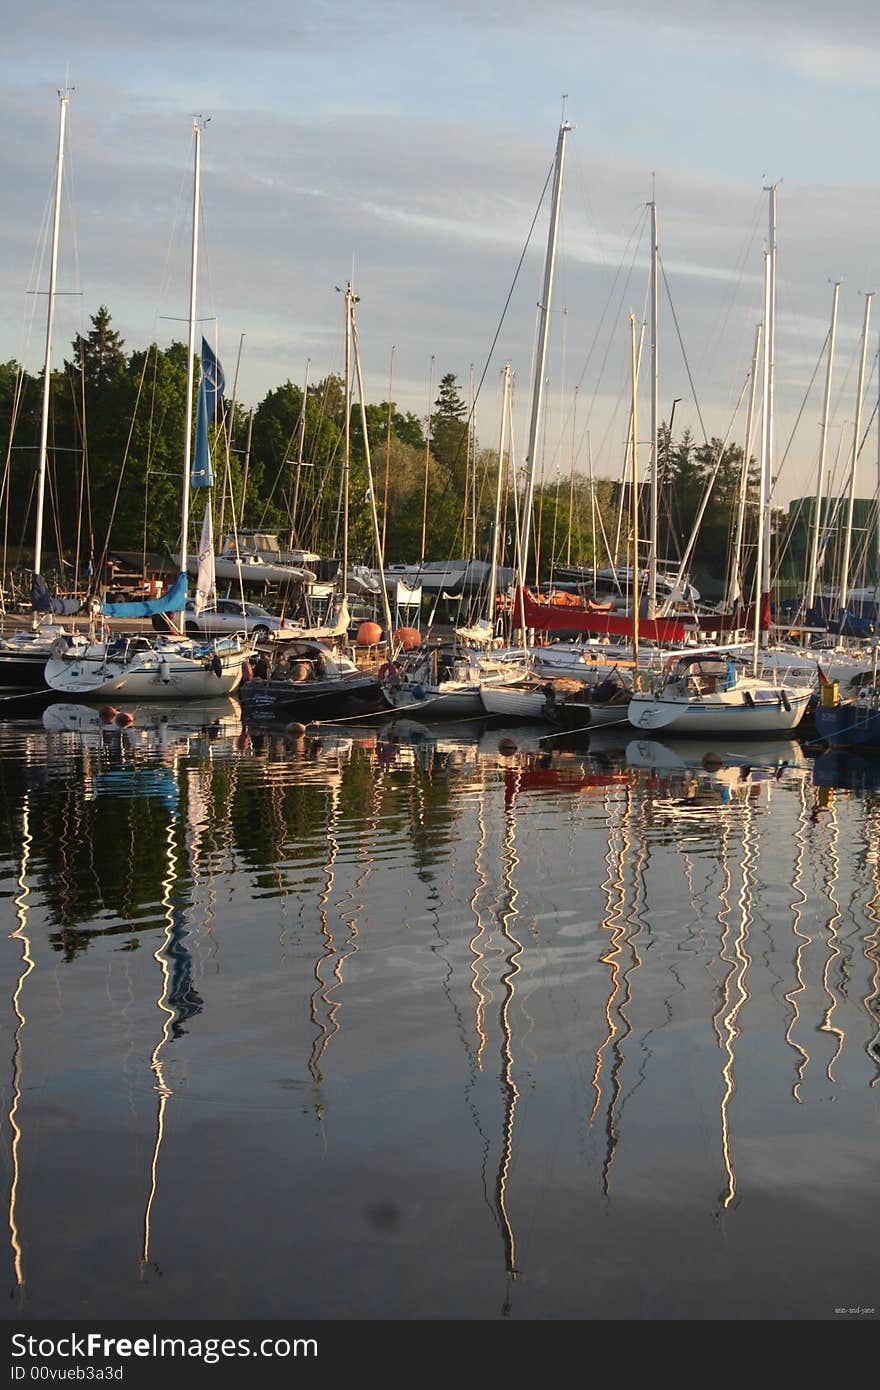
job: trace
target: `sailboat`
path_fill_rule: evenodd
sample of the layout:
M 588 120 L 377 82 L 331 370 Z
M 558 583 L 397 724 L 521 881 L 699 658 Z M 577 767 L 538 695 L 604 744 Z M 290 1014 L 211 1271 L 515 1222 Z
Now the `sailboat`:
M 69 93 L 66 88 L 59 93 L 60 105 L 59 131 L 55 181 L 54 212 L 43 378 L 41 424 L 36 480 L 36 508 L 32 602 L 33 616 L 31 628 L 0 638 L 0 689 L 10 688 L 22 691 L 38 691 L 45 688 L 44 669 L 54 643 L 67 635 L 65 628 L 53 621 L 53 615 L 78 612 L 80 601 L 52 599 L 41 575 L 44 510 L 51 380 L 51 365 L 60 231 L 62 184 Z
M 764 254 L 764 325 L 762 432 L 762 459 L 756 556 L 753 652 L 751 663 L 733 651 L 712 647 L 676 653 L 668 661 L 657 690 L 651 694 L 634 694 L 629 707 L 629 722 L 637 729 L 689 736 L 721 733 L 746 735 L 787 734 L 799 724 L 814 694 L 810 685 L 790 683 L 782 672 L 775 671 L 768 677 L 758 673 L 762 639 L 766 640 L 766 626 L 762 619 L 769 602 L 771 563 L 770 497 L 773 453 L 776 251 L 775 187 L 769 189 L 769 248 Z
M 51 690 L 84 698 L 126 697 L 136 699 L 210 699 L 230 694 L 239 686 L 251 645 L 244 633 L 203 642 L 185 637 L 141 633 L 98 640 L 92 633 L 77 639 L 58 639 L 45 668 L 44 679 Z M 213 483 L 207 424 L 225 387 L 221 365 L 203 338 L 194 459 L 192 455 L 192 425 L 200 189 L 200 140 L 202 128 L 198 119 L 194 123 L 194 169 L 188 365 L 182 491 L 181 544 L 178 579 L 166 595 L 155 601 L 98 605 L 100 616 L 125 619 L 151 617 L 158 613 L 183 613 L 187 592 L 187 561 L 190 487 L 208 490 L 200 547 L 195 605 L 197 612 L 213 603 L 215 588 L 210 490 Z

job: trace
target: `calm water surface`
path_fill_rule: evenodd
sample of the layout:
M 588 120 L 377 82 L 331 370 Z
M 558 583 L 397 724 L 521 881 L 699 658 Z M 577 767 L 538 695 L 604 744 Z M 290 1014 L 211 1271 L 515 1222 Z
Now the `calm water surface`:
M 2 1267 L 6 1317 L 419 1318 L 834 1318 L 836 1309 L 877 1304 L 878 1027 L 880 795 L 872 765 L 806 759 L 795 743 L 718 749 L 629 741 L 626 733 L 566 746 L 517 729 L 512 753 L 479 726 L 326 729 L 319 740 L 243 733 L 235 703 L 137 712 L 131 729 L 106 734 L 83 707 L 57 706 L 0 726 L 0 901 L 0 1119 Z

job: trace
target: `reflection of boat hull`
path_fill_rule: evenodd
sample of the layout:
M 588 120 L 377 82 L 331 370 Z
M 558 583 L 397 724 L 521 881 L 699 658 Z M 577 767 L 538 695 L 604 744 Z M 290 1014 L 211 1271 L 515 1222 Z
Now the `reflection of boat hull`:
M 194 701 L 179 705 L 151 701 L 143 703 L 124 701 L 110 710 L 100 710 L 93 705 L 58 702 L 48 705 L 42 712 L 42 724 L 46 731 L 96 734 L 126 728 L 132 738 L 144 733 L 177 736 L 197 735 L 207 729 L 214 736 L 218 730 L 226 734 L 237 733 L 240 720 L 240 705 L 230 696 L 212 701 L 200 702 Z M 121 723 L 116 722 L 117 716 L 123 716 Z
M 703 742 L 690 741 L 684 746 L 672 747 L 658 740 L 633 738 L 626 745 L 626 760 L 629 766 L 668 774 L 702 770 L 714 773 L 726 769 L 755 771 L 762 770 L 775 775 L 780 767 L 805 766 L 805 760 L 799 744 L 793 740 L 767 740 L 738 745 L 736 753 L 732 753 L 717 742 Z
M 304 681 L 270 680 L 265 682 L 253 681 L 246 683 L 238 693 L 245 718 L 282 719 L 309 722 L 346 717 L 381 710 L 382 704 L 378 677 L 359 673 L 354 675 Z
M 833 750 L 818 756 L 813 765 L 813 782 L 816 787 L 827 787 L 856 790 L 866 789 L 875 790 L 880 788 L 880 758 L 861 756 L 857 753 L 840 750 Z

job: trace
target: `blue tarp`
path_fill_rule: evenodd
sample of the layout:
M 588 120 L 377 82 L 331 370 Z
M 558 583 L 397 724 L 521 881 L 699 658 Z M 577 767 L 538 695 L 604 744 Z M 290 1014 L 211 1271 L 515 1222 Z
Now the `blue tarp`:
M 159 598 L 140 601 L 103 604 L 101 611 L 104 616 L 116 618 L 142 618 L 164 613 L 183 612 L 187 598 L 187 576 L 180 575 L 171 589 Z

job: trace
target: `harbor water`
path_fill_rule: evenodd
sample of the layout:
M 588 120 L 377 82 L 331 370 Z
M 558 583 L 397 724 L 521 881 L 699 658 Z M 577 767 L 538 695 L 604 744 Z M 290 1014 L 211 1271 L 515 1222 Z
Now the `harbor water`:
M 879 1218 L 875 1194 L 880 1098 L 880 778 L 870 760 L 807 756 L 794 740 L 736 747 L 641 741 L 624 727 L 569 741 L 528 730 L 391 722 L 309 729 L 304 736 L 242 728 L 239 707 L 229 699 L 207 707 L 139 707 L 125 728 L 82 706 L 52 705 L 0 724 L 0 901 L 0 1194 L 5 1318 L 627 1319 L 829 1319 L 876 1315 Z

